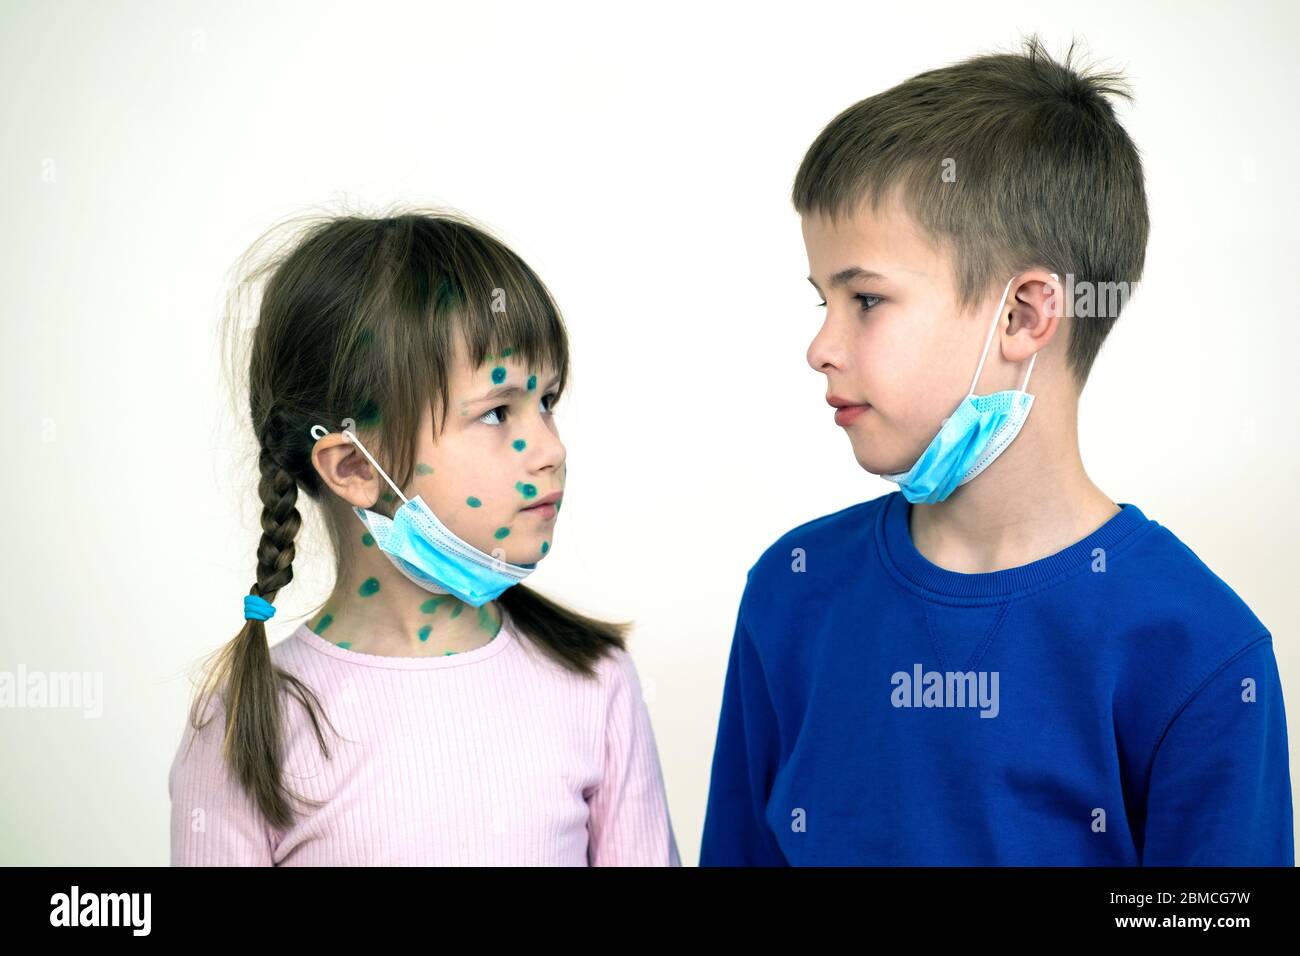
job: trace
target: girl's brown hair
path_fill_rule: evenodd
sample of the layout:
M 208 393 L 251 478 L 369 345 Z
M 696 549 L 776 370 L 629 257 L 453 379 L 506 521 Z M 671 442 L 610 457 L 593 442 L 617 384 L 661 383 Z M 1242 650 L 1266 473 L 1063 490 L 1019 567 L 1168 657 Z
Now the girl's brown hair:
M 271 227 L 240 260 L 222 326 L 227 374 L 247 369 L 247 383 L 235 382 L 233 395 L 246 395 L 257 451 L 262 534 L 257 550 L 256 579 L 249 592 L 271 602 L 292 580 L 296 538 L 303 521 L 296 506 L 300 488 L 321 506 L 340 574 L 347 574 L 339 516 L 348 510 L 328 507 L 328 490 L 311 462 L 313 424 L 335 432 L 348 417 L 398 487 L 408 486 L 414 469 L 420 422 L 425 409 L 432 407 L 436 435 L 445 427 L 450 400 L 448 384 L 456 337 L 461 336 L 473 367 L 510 347 L 528 365 L 554 368 L 561 394 L 568 377 L 568 344 L 561 313 L 541 280 L 519 256 L 475 221 L 455 211 L 407 210 L 378 218 L 349 214 L 302 217 Z M 240 632 L 212 656 L 189 715 L 196 729 L 213 693 L 223 700 L 225 717 L 224 755 L 235 777 L 274 828 L 283 829 L 294 820 L 291 799 L 315 803 L 290 792 L 283 781 L 282 690 L 307 710 L 324 757 L 330 753 L 319 721 L 324 709 L 310 687 L 272 662 L 264 622 L 248 619 Z M 497 598 L 518 631 L 564 668 L 592 677 L 596 661 L 613 647 L 623 648 L 627 623 L 608 623 L 583 616 L 518 583 Z M 266 277 L 251 341 L 245 342 L 242 301 Z M 272 244 L 287 224 L 291 241 Z

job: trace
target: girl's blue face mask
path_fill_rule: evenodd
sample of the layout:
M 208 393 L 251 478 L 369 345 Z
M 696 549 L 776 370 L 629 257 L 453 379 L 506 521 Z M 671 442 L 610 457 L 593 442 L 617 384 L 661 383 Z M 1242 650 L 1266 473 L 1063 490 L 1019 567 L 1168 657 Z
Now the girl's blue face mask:
M 1037 354 L 1031 356 L 1020 388 L 1005 390 L 978 397 L 974 393 L 1009 292 L 1013 277 L 1006 286 L 992 323 L 968 393 L 954 412 L 948 417 L 915 464 L 905 473 L 880 476 L 898 484 L 908 502 L 929 504 L 944 501 L 955 488 L 975 478 L 1006 449 L 1018 434 L 1032 407 L 1034 396 L 1025 392 Z
M 393 518 L 359 507 L 352 508 L 397 570 L 414 583 L 433 593 L 450 594 L 474 607 L 481 607 L 530 574 L 538 564 L 515 565 L 480 550 L 457 536 L 436 517 L 419 495 L 408 500 L 373 458 L 352 430 L 355 426 L 352 419 L 345 419 L 343 434 L 358 447 L 403 502 Z M 313 426 L 313 438 L 325 437 L 323 426 Z

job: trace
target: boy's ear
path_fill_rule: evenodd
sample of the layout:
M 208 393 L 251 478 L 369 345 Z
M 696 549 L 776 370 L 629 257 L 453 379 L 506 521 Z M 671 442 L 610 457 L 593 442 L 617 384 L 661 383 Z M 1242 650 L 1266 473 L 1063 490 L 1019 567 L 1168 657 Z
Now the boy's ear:
M 1007 310 L 1009 314 L 1009 324 L 1002 344 L 1004 357 L 1010 362 L 1022 362 L 1045 347 L 1057 333 L 1063 313 L 1064 289 L 1057 275 L 1040 269 L 1032 269 L 1023 273 L 1017 278 Z

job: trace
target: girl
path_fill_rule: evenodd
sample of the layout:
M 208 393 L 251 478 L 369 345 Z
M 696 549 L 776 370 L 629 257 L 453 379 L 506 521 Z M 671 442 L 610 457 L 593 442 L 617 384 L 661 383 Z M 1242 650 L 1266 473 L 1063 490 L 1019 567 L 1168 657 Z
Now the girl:
M 242 631 L 215 656 L 194 701 L 169 777 L 172 865 L 680 865 L 653 734 L 622 625 L 590 620 L 520 583 L 549 551 L 565 489 L 565 453 L 552 415 L 569 373 L 566 330 L 549 292 L 527 264 L 483 228 L 458 214 L 410 212 L 385 218 L 333 217 L 313 225 L 289 252 L 254 270 L 250 279 L 269 271 L 247 364 L 249 405 L 259 456 L 262 537 Z M 264 622 L 293 576 L 300 487 L 320 508 L 336 553 L 338 572 L 332 595 L 289 638 L 269 648 Z

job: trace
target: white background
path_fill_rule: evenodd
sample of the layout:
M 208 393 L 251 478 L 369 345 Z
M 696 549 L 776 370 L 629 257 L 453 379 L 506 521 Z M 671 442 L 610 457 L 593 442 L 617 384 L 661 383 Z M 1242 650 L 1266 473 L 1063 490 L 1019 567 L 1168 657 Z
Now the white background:
M 68 710 L 0 710 L 0 864 L 156 864 L 168 861 L 167 772 L 182 729 L 193 662 L 237 633 L 254 570 L 259 511 L 243 418 L 231 417 L 213 339 L 229 266 L 260 231 L 284 216 L 342 202 L 375 210 L 395 201 L 451 205 L 484 222 L 532 264 L 557 296 L 571 333 L 574 376 L 558 417 L 572 472 L 552 554 L 528 583 L 591 614 L 637 621 L 631 644 L 653 718 L 683 863 L 696 864 L 727 654 L 746 571 L 764 548 L 791 526 L 894 489 L 859 469 L 803 354 L 822 319 L 788 192 L 800 158 L 819 130 L 844 107 L 919 72 L 983 52 L 1016 49 L 1022 34 L 1037 31 L 1058 58 L 1076 35 L 1091 60 L 1127 71 L 1138 101 L 1119 113 L 1144 155 L 1153 225 L 1144 280 L 1097 363 L 1081 407 L 1084 462 L 1102 489 L 1172 529 L 1245 599 L 1272 632 L 1287 695 L 1293 755 L 1300 749 L 1300 655 L 1296 639 L 1296 215 L 1295 8 L 1284 4 L 1090 3 L 880 4 L 582 4 L 228 3 L 4 3 L 0 8 L 0 261 L 7 547 L 1 549 L 0 669 L 101 672 L 106 704 L 99 720 Z M 331 586 L 325 536 L 309 525 L 270 633 L 278 641 Z

